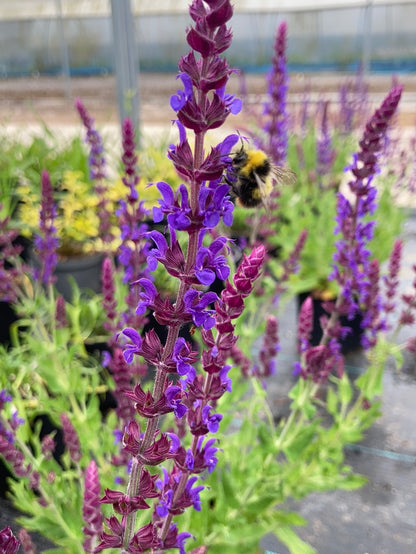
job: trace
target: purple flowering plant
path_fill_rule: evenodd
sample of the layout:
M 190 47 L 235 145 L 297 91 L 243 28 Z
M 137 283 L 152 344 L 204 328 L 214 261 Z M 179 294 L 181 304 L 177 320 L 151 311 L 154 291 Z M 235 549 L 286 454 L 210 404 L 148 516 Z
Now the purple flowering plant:
M 257 115 L 254 124 L 245 131 L 253 137 L 253 142 L 266 151 L 277 165 L 288 165 L 297 175 L 297 181 L 292 187 L 282 186 L 275 191 L 272 213 L 267 216 L 261 214 L 257 234 L 257 239 L 268 244 L 268 249 L 277 254 L 278 260 L 270 260 L 268 267 L 275 277 L 280 278 L 282 271 L 282 261 L 288 258 L 299 240 L 301 233 L 307 230 L 304 246 L 300 252 L 298 271 L 291 275 L 288 284 L 292 294 L 311 292 L 324 299 L 334 298 L 338 291 L 337 283 L 329 278 L 336 246 L 336 233 L 328 233 L 328 223 L 335 219 L 337 207 L 337 193 L 346 187 L 345 168 L 349 166 L 352 152 L 357 149 L 357 138 L 362 132 L 362 124 L 369 116 L 369 105 L 362 73 L 358 73 L 355 80 L 343 82 L 339 88 L 339 100 L 335 105 L 324 97 L 315 103 L 307 92 L 298 110 L 298 104 L 288 102 L 290 77 L 287 66 L 286 52 L 288 37 L 288 26 L 283 22 L 277 28 L 272 65 L 267 81 L 267 94 L 263 112 Z M 372 216 L 377 221 L 371 243 L 372 255 L 381 262 L 386 261 L 392 248 L 394 239 L 400 232 L 404 217 L 403 209 L 394 201 L 397 187 L 393 180 L 397 180 L 403 168 L 396 163 L 392 152 L 383 147 L 383 160 L 373 180 L 377 188 L 378 208 Z M 238 207 L 235 211 L 236 230 L 247 215 Z M 385 220 L 390 222 L 389 226 L 382 225 Z M 386 134 L 386 141 L 390 134 L 390 129 Z
M 303 231 L 279 269 L 279 281 L 261 274 L 267 257 L 264 246 L 255 246 L 230 270 L 231 241 L 218 233 L 217 224 L 231 225 L 234 207 L 222 178 L 238 135 L 230 135 L 206 152 L 206 136 L 242 107 L 239 100 L 224 91 L 232 71 L 222 55 L 232 40 L 228 24 L 233 11 L 229 0 L 193 1 L 189 10 L 193 22 L 185 34 L 191 51 L 179 60 L 179 90 L 171 97 L 179 138 L 168 150 L 168 156 L 183 181 L 175 191 L 165 180 L 156 184 L 161 199 L 153 209 L 153 220 L 164 232 L 142 223 L 147 214 L 137 190 L 138 173 L 134 131 L 129 120 L 123 122 L 123 182 L 127 192 L 117 213 L 122 239 L 116 267 L 110 255 L 104 259 L 102 275 L 103 294 L 87 306 L 103 312 L 107 350 L 102 364 L 85 350 L 86 300 L 76 293 L 71 303 L 56 294 L 53 282 L 56 245 L 55 211 L 48 174 L 42 174 L 43 201 L 39 237 L 36 244 L 42 263 L 33 276 L 35 287 L 30 289 L 18 262 L 1 274 L 0 287 L 27 316 L 10 352 L 0 350 L 0 453 L 17 478 L 10 486 L 16 506 L 27 515 L 20 520 L 27 529 L 41 531 L 67 552 L 137 552 L 188 551 L 198 545 L 197 552 L 222 553 L 255 552 L 262 535 L 272 530 L 291 552 L 315 552 L 292 529 L 306 521 L 285 507 L 286 498 L 301 498 L 313 491 L 360 486 L 365 480 L 343 464 L 344 443 L 358 441 L 378 415 L 382 374 L 388 354 L 397 352 L 397 346 L 379 338 L 392 330 L 388 317 L 396 308 L 401 242 L 395 243 L 385 275 L 370 254 L 377 202 L 374 184 L 388 126 L 400 101 L 401 87 L 395 87 L 366 125 L 358 151 L 348 169 L 350 196 L 336 195 L 336 223 L 339 230 L 331 276 L 340 291 L 336 302 L 329 303 L 320 345 L 311 345 L 312 306 L 310 297 L 302 307 L 299 320 L 299 359 L 295 366 L 295 384 L 289 393 L 290 408 L 278 424 L 266 398 L 268 377 L 278 371 L 279 334 L 278 307 L 289 277 L 299 269 L 306 236 Z M 359 309 L 363 312 L 363 343 L 370 365 L 353 384 L 344 371 L 338 340 L 346 332 L 338 322 L 341 315 L 350 317 Z M 94 153 L 90 161 L 103 211 L 106 207 L 101 142 L 84 107 L 79 103 Z M 265 111 L 275 122 L 277 141 L 271 141 L 283 161 L 287 120 L 280 111 Z M 323 178 L 332 158 L 326 123 L 322 120 L 322 155 L 318 174 Z M 414 294 L 404 295 L 399 326 L 413 324 L 416 308 Z M 176 285 L 174 297 L 164 294 L 152 277 L 160 267 Z M 270 89 L 285 108 L 286 77 L 270 78 Z M 98 395 L 112 389 L 117 406 L 103 415 L 99 409 Z M 283 41 L 286 27 L 281 27 L 277 43 L 276 69 L 284 71 Z M 163 339 L 152 329 L 142 332 L 150 315 L 168 331 Z M 48 413 L 57 431 L 45 434 L 37 416 Z M 0 535 L 7 548 L 18 548 L 8 527 Z M 59 429 L 66 452 L 60 458 L 55 451 Z M 217 278 L 225 283 L 221 294 L 209 289 Z M 148 384 L 141 379 L 151 367 L 155 380 Z M 107 218 L 102 217 L 103 234 L 111 241 Z M 323 409 L 332 417 L 329 426 L 320 423 Z M 251 345 L 261 334 L 262 338 L 254 356 Z M 3 249 L 9 261 L 17 252 Z M 415 351 L 414 341 L 408 341 L 407 349 Z M 328 106 L 322 106 L 322 117 L 326 119 Z M 185 325 L 192 330 L 189 335 L 181 333 Z M 326 398 L 316 395 L 326 386 Z M 22 543 L 31 541 L 19 534 Z
M 396 343 L 398 329 L 414 323 L 415 312 L 414 293 L 402 295 L 400 307 L 397 296 L 398 276 L 402 244 L 398 239 L 394 244 L 386 271 L 381 273 L 377 259 L 370 259 L 371 239 L 374 223 L 367 220 L 377 210 L 376 193 L 373 181 L 381 160 L 383 140 L 399 103 L 402 89 L 398 86 L 393 88 L 367 123 L 357 152 L 349 169 L 349 196 L 338 195 L 337 221 L 342 238 L 337 242 L 332 279 L 336 280 L 341 293 L 335 303 L 327 303 L 328 317 L 322 321 L 324 332 L 321 342 L 315 346 L 310 343 L 313 320 L 313 306 L 311 296 L 306 300 L 300 312 L 298 335 L 300 354 L 294 368 L 295 385 L 287 392 L 291 402 L 288 412 L 280 415 L 280 423 L 276 424 L 276 411 L 272 409 L 267 391 L 267 376 L 274 372 L 279 345 L 277 321 L 266 317 L 271 295 L 266 295 L 268 305 L 262 309 L 261 299 L 251 296 L 247 302 L 245 314 L 237 326 L 243 351 L 234 349 L 232 353 L 234 362 L 244 374 L 253 376 L 251 393 L 247 401 L 241 391 L 242 383 L 234 380 L 232 393 L 233 415 L 228 414 L 221 398 L 219 405 L 224 411 L 224 421 L 227 431 L 223 438 L 227 445 L 218 462 L 215 475 L 208 476 L 209 502 L 219 510 L 207 514 L 189 513 L 191 524 L 207 528 L 206 518 L 210 516 L 210 552 L 239 552 L 243 547 L 253 552 L 262 535 L 272 530 L 292 553 L 316 551 L 294 533 L 293 526 L 307 523 L 298 514 L 289 512 L 285 505 L 287 498 L 302 498 L 313 490 L 354 489 L 365 484 L 365 477 L 355 474 L 344 462 L 344 448 L 347 443 L 360 441 L 365 431 L 380 415 L 383 373 L 389 356 L 394 355 L 400 368 L 402 350 L 415 352 L 413 339 L 402 345 Z M 363 313 L 363 350 L 366 361 L 359 377 L 355 379 L 345 371 L 339 340 L 348 330 L 339 325 L 340 314 L 351 318 L 358 309 Z M 255 338 L 262 319 L 268 321 L 263 343 L 255 359 L 247 346 Z M 393 312 L 397 313 L 398 328 L 394 331 L 390 319 Z M 220 527 L 224 519 L 227 523 L 228 542 Z M 236 458 L 236 449 L 242 454 Z

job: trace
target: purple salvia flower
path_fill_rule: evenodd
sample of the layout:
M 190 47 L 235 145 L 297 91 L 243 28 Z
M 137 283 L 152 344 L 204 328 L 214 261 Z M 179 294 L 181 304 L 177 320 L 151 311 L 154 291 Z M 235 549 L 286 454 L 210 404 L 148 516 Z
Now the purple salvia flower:
M 54 438 L 50 435 L 46 435 L 42 438 L 41 445 L 41 451 L 45 459 L 51 459 L 56 446 L 56 444 Z
M 114 396 L 117 402 L 116 413 L 120 420 L 121 428 L 134 416 L 134 408 L 131 403 L 126 398 L 125 393 L 131 386 L 133 373 L 132 366 L 126 360 L 121 349 L 115 346 L 112 351 L 111 358 L 108 366 L 111 371 L 115 383 Z
M 306 379 L 310 378 L 316 383 L 325 383 L 331 373 L 335 370 L 339 376 L 342 376 L 344 368 L 343 358 L 340 354 L 336 341 L 332 341 L 328 344 L 321 344 L 317 346 L 310 347 L 304 354 L 304 364 L 296 363 L 294 374 Z
M 341 85 L 338 92 L 339 100 L 339 121 L 341 133 L 348 135 L 352 133 L 354 126 L 354 119 L 355 111 L 353 102 L 350 95 L 351 84 L 347 81 Z
M 383 278 L 385 286 L 385 300 L 383 304 L 383 309 L 386 314 L 393 312 L 396 304 L 395 300 L 399 283 L 399 273 L 401 261 L 402 249 L 403 244 L 401 240 L 396 240 L 389 258 L 388 272 Z
M 233 11 L 229 0 L 194 0 L 189 9 L 194 24 L 187 30 L 187 40 L 193 51 L 179 60 L 179 77 L 182 88 L 170 99 L 178 120 L 179 144 L 169 148 L 169 157 L 184 181 L 175 193 L 168 183 L 158 182 L 157 187 L 162 197 L 152 214 L 155 222 L 167 221 L 166 231 L 170 236 L 169 240 L 156 231 L 147 234 L 156 246 L 149 251 L 149 266 L 153 269 L 160 262 L 179 283 L 175 300 L 164 299 L 151 279 L 141 278 L 135 280 L 139 297 L 136 310 L 137 315 L 152 309 L 156 321 L 167 326 L 167 337 L 163 345 L 153 330 L 142 336 L 135 327 L 125 328 L 120 337 L 130 340 L 124 349 L 124 359 L 130 363 L 137 354 L 156 369 L 153 392 L 146 392 L 138 385 L 125 394 L 133 403 L 136 410 L 144 419 L 143 431 L 135 419 L 128 422 L 123 435 L 124 451 L 132 456 L 131 470 L 126 495 L 131 500 L 136 495 L 145 464 L 158 465 L 168 460 L 173 459 L 172 471 L 165 472 L 156 509 L 149 516 L 153 521 L 134 533 L 136 511 L 146 507 L 129 505 L 129 512 L 119 521 L 114 517 L 106 521 L 111 534 L 103 534 L 99 548 L 124 546 L 130 553 L 151 548 L 158 551 L 176 548 L 183 552 L 188 533 L 179 533 L 171 519 L 188 507 L 200 508 L 200 489 L 193 474 L 212 469 L 215 464 L 215 446 L 199 439 L 210 431 L 216 432 L 223 416 L 215 412 L 216 400 L 231 388 L 226 361 L 236 339 L 231 321 L 242 313 L 246 296 L 252 291 L 253 283 L 260 273 L 265 254 L 264 248 L 254 250 L 242 263 L 220 300 L 214 292 L 201 292 L 201 284 L 212 282 L 213 277 L 226 278 L 229 272 L 225 262 L 226 240 L 218 236 L 210 243 L 211 235 L 207 232 L 222 220 L 226 224 L 232 223 L 232 204 L 228 197 L 228 186 L 222 184 L 223 173 L 230 161 L 229 153 L 239 136 L 231 135 L 206 155 L 204 143 L 206 131 L 220 127 L 229 115 L 237 113 L 241 107 L 240 101 L 224 91 L 231 72 L 226 61 L 219 56 L 231 43 L 231 31 L 225 26 Z M 195 438 L 187 452 L 179 443 L 179 436 L 159 431 L 158 422 L 161 414 L 172 412 L 186 422 Z M 191 321 L 199 328 L 206 347 L 199 356 L 203 372 L 196 371 L 197 353 L 193 352 L 189 343 L 179 337 L 180 327 Z M 182 377 L 173 385 L 167 378 L 168 373 L 178 373 Z M 185 252 L 176 236 L 187 235 Z M 194 131 L 194 145 L 190 146 L 187 135 L 190 130 Z M 107 498 L 112 499 L 117 491 L 106 491 Z
M 23 552 L 23 554 L 37 554 L 37 550 L 29 534 L 26 530 L 26 529 L 23 528 L 19 530 L 18 535 L 19 541 L 20 541 Z
M 12 401 L 12 397 L 11 396 L 8 392 L 7 390 L 3 389 L 4 390 L 0 390 L 0 412 L 2 411 L 6 403 L 8 403 Z
M 230 355 L 235 365 L 241 369 L 241 372 L 244 377 L 248 377 L 250 373 L 251 365 L 251 361 L 242 351 L 235 343 L 230 350 Z
M 411 267 L 415 275 L 414 279 L 412 283 L 413 291 L 410 293 L 405 293 L 401 295 L 401 299 L 405 306 L 401 313 L 399 317 L 399 326 L 409 325 L 413 325 L 416 319 L 416 264 Z
M 310 345 L 310 337 L 312 332 L 313 326 L 313 301 L 311 296 L 308 296 L 302 304 L 299 315 L 298 328 L 298 332 L 299 348 L 301 353 L 306 351 Z
M 95 552 L 95 547 L 98 543 L 98 539 L 103 530 L 103 518 L 100 507 L 100 485 L 97 466 L 93 459 L 89 464 L 85 472 L 83 506 L 83 516 L 84 524 L 83 531 L 85 538 L 83 545 L 85 552 Z
M 136 281 L 141 277 L 151 278 L 147 262 L 149 246 L 145 237 L 148 227 L 142 222 L 148 217 L 148 213 L 138 195 L 137 188 L 140 179 L 138 174 L 135 135 L 135 131 L 131 120 L 126 118 L 122 126 L 122 136 L 123 154 L 122 158 L 124 173 L 122 180 L 127 189 L 127 194 L 125 199 L 121 201 L 117 214 L 121 231 L 122 242 L 119 248 L 118 260 L 124 271 L 123 282 L 130 283 Z M 122 317 L 126 326 L 143 327 L 147 321 L 142 314 L 134 313 L 138 302 L 138 292 L 136 287 L 130 287 L 126 300 L 127 309 Z
M 265 333 L 259 355 L 259 367 L 253 371 L 254 375 L 260 378 L 268 377 L 276 373 L 276 356 L 279 350 L 278 325 L 277 319 L 273 316 L 269 315 L 267 319 Z
M 368 280 L 368 293 L 366 299 L 366 304 L 362 306 L 362 311 L 364 312 L 364 316 L 361 325 L 364 330 L 365 328 L 365 333 L 361 340 L 362 344 L 365 349 L 372 348 L 376 345 L 377 341 L 378 332 L 387 329 L 386 323 L 382 315 L 382 305 L 381 296 L 379 292 L 379 265 L 377 260 L 372 260 L 368 267 L 368 272 L 367 276 Z
M 64 328 L 67 326 L 66 307 L 65 299 L 60 295 L 59 295 L 56 300 L 55 316 L 56 326 L 58 328 Z
M 321 118 L 321 132 L 319 137 L 316 142 L 316 158 L 317 162 L 316 171 L 321 178 L 321 185 L 322 183 L 322 177 L 330 174 L 332 168 L 336 153 L 332 146 L 332 141 L 328 124 L 328 111 L 329 101 L 321 103 L 322 120 Z
M 90 173 L 90 177 L 94 184 L 94 191 L 98 198 L 99 232 L 100 237 L 104 243 L 108 245 L 112 241 L 113 237 L 111 230 L 111 215 L 108 206 L 106 177 L 107 179 L 106 168 L 106 161 L 104 155 L 104 146 L 100 135 L 94 124 L 94 120 L 89 114 L 81 100 L 78 97 L 75 101 L 75 106 L 80 116 L 86 131 L 86 140 L 90 149 L 89 163 Z
M 20 290 L 18 284 L 23 282 L 23 277 L 28 270 L 21 262 L 19 257 L 22 251 L 22 247 L 15 242 L 19 233 L 17 229 L 10 228 L 10 221 L 8 217 L 3 220 L 0 220 L 0 300 L 8 302 L 15 303 L 18 299 Z
M 61 425 L 62 423 L 63 436 L 65 444 L 68 449 L 70 455 L 70 459 L 77 464 L 81 459 L 81 450 L 78 435 L 74 427 L 67 414 L 64 413 L 60 414 Z
M 0 531 L 0 552 L 4 554 L 15 554 L 18 552 L 20 545 L 19 541 L 17 540 L 9 526 L 8 526 Z
M 15 435 L 17 428 L 25 422 L 18 416 L 15 410 L 10 417 L 7 416 L 4 410 L 5 405 L 11 402 L 12 398 L 6 390 L 2 390 L 0 393 L 0 454 L 12 467 L 14 474 L 18 477 L 22 477 L 31 476 L 32 470 L 30 464 L 25 464 L 25 458 L 21 450 L 15 444 L 16 435 Z
M 34 240 L 37 253 L 39 257 L 40 267 L 35 269 L 34 274 L 36 280 L 46 285 L 52 285 L 56 280 L 54 273 L 58 260 L 57 251 L 58 245 L 57 230 L 55 226 L 56 208 L 53 198 L 53 190 L 48 171 L 42 171 L 41 180 L 41 203 L 39 229 L 40 233 L 36 235 Z
M 383 140 L 390 121 L 394 114 L 401 96 L 402 87 L 398 86 L 393 88 L 380 107 L 368 122 L 360 143 L 361 150 L 354 155 L 353 162 L 349 168 L 354 178 L 349 181 L 349 187 L 355 198 L 355 202 L 350 202 L 346 197 L 338 193 L 337 224 L 336 232 L 340 232 L 342 236 L 341 240 L 337 241 L 334 259 L 338 264 L 334 268 L 331 278 L 335 278 L 340 285 L 341 291 L 335 306 L 336 314 L 347 314 L 350 319 L 357 313 L 359 304 L 369 307 L 374 301 L 372 288 L 375 284 L 369 280 L 370 270 L 370 252 L 368 248 L 368 244 L 373 234 L 374 221 L 364 221 L 363 218 L 373 214 L 376 207 L 376 188 L 371 184 L 378 169 L 378 156 L 383 147 Z M 331 333 L 327 328 L 324 332 L 323 342 L 327 341 Z M 330 319 L 334 321 L 335 315 Z
M 272 69 L 268 77 L 268 94 L 269 98 L 264 107 L 264 112 L 267 118 L 264 130 L 267 136 L 267 144 L 264 145 L 267 152 L 271 157 L 274 163 L 278 165 L 284 165 L 287 157 L 288 133 L 288 115 L 286 110 L 286 106 L 288 85 L 288 76 L 286 62 L 287 24 L 283 22 L 278 26 L 274 47 L 274 55 L 272 59 Z
M 305 244 L 307 237 L 307 230 L 303 230 L 300 234 L 292 250 L 286 260 L 283 261 L 282 267 L 283 271 L 281 276 L 276 287 L 276 294 L 279 295 L 285 290 L 286 286 L 285 284 L 288 280 L 290 276 L 297 273 L 299 269 L 299 262 L 300 256 Z

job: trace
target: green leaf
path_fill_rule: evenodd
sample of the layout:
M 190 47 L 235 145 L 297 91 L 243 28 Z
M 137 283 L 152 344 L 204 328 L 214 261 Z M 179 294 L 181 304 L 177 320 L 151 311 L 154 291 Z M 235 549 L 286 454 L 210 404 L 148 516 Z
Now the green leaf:
M 328 387 L 326 403 L 327 409 L 329 414 L 336 416 L 337 415 L 339 410 L 338 407 L 338 398 L 334 390 L 331 386 Z
M 343 405 L 346 406 L 351 402 L 353 395 L 353 390 L 350 382 L 346 372 L 345 372 L 338 382 L 338 387 L 339 397 Z
M 313 547 L 302 540 L 290 527 L 286 526 L 278 527 L 273 530 L 277 537 L 285 544 L 292 554 L 317 554 L 317 551 Z
M 237 498 L 233 486 L 233 482 L 230 478 L 227 471 L 221 471 L 221 482 L 225 498 L 228 505 L 233 508 L 240 508 L 240 503 Z
M 245 511 L 250 514 L 260 514 L 268 509 L 273 506 L 276 502 L 276 497 L 273 493 L 273 495 L 264 495 L 260 498 L 258 498 L 251 500 L 245 505 L 244 510 Z

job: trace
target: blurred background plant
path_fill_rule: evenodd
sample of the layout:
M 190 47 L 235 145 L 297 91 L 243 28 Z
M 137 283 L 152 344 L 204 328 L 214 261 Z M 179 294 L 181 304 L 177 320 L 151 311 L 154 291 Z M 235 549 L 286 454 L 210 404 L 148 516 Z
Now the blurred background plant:
M 336 242 L 339 238 L 335 230 L 335 221 L 338 192 L 346 190 L 345 173 L 352 161 L 352 153 L 358 149 L 358 142 L 370 113 L 367 85 L 360 69 L 354 79 L 346 79 L 339 84 L 337 102 L 325 98 L 325 94 L 320 95 L 319 100 L 312 100 L 307 83 L 301 103 L 289 104 L 290 77 L 286 64 L 287 27 L 284 21 L 277 29 L 271 70 L 267 77 L 267 94 L 262 113 L 250 108 L 247 113 L 252 122 L 241 130 L 252 138 L 253 143 L 266 151 L 277 165 L 286 165 L 296 172 L 297 180 L 294 186 L 282 186 L 274 192 L 271 215 L 263 215 L 255 222 L 255 212 L 236 206 L 231 236 L 241 236 L 247 228 L 247 219 L 255 223 L 258 236 L 251 234 L 251 242 L 267 241 L 271 257 L 268 264 L 271 274 L 279 280 L 282 273 L 282 261 L 288 259 L 303 231 L 308 231 L 299 259 L 298 271 L 292 274 L 288 283 L 290 294 L 307 293 L 312 292 L 323 299 L 335 298 L 338 291 L 336 283 L 328 279 L 331 272 Z M 377 188 L 376 225 L 370 248 L 373 257 L 381 263 L 386 261 L 406 217 L 406 209 L 396 201 L 403 184 L 403 175 L 412 171 L 414 159 L 401 155 L 401 163 L 397 163 L 398 154 L 397 143 L 392 138 L 395 134 L 394 121 L 386 137 L 379 173 L 373 178 Z
M 57 205 L 56 225 L 60 244 L 58 252 L 61 258 L 84 255 L 102 251 L 106 248 L 99 231 L 99 218 L 97 210 L 99 199 L 94 192 L 94 183 L 89 170 L 89 153 L 81 134 L 66 138 L 61 137 L 43 124 L 41 134 L 22 140 L 17 136 L 11 138 L 5 135 L 1 138 L 0 171 L 0 187 L 3 217 L 10 216 L 24 238 L 31 240 L 38 227 L 41 191 L 40 186 L 41 169 L 47 169 L 54 187 L 54 194 Z M 174 190 L 179 184 L 179 179 L 166 156 L 168 141 L 163 138 L 157 141 L 149 140 L 140 152 L 140 164 L 143 172 L 138 187 L 139 194 L 146 198 L 145 205 L 148 209 L 155 205 L 159 194 L 157 188 L 148 184 L 158 180 L 162 174 L 171 181 Z M 110 175 L 106 192 L 109 211 L 114 215 L 126 190 L 121 179 L 120 170 L 116 162 L 109 169 Z M 114 239 L 112 247 L 114 251 L 120 243 L 120 231 L 117 227 L 117 218 L 113 215 L 111 220 Z

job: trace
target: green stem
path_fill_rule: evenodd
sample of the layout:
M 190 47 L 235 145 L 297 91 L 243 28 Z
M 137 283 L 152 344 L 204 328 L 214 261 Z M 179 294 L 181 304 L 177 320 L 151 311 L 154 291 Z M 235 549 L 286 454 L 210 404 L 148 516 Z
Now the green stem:
M 181 323 L 176 323 L 168 327 L 168 333 L 161 361 L 157 368 L 153 390 L 153 397 L 156 403 L 164 393 L 166 381 L 166 373 L 164 369 L 164 362 L 170 357 L 179 334 Z M 189 239 L 185 262 L 185 273 L 189 273 L 194 266 L 198 247 L 198 230 L 189 233 Z M 134 458 L 127 488 L 127 494 L 132 497 L 138 493 L 141 471 L 143 465 L 138 459 Z M 146 427 L 139 452 L 143 453 L 151 444 L 159 423 L 159 418 L 147 419 Z M 126 516 L 126 524 L 123 543 L 123 547 L 125 552 L 134 534 L 137 512 L 132 512 Z M 195 169 L 199 167 L 203 160 L 203 147 L 205 132 L 195 135 L 194 162 Z M 199 188 L 198 183 L 192 181 L 191 186 L 190 202 L 192 213 L 197 213 L 199 209 L 198 202 Z M 175 306 L 181 306 L 185 294 L 190 288 L 189 284 L 182 280 L 179 286 Z M 160 534 L 162 541 L 166 536 L 173 517 L 169 515 L 166 519 Z M 182 493 L 187 481 L 187 475 L 181 480 L 178 486 Z

